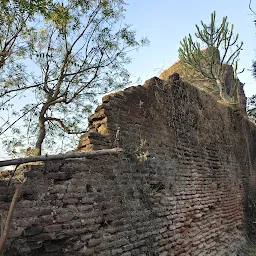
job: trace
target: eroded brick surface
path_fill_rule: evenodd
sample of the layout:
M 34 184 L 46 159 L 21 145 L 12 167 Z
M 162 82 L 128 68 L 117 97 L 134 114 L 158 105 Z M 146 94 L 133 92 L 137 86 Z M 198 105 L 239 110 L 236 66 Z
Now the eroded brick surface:
M 248 208 L 248 192 L 253 193 L 252 189 L 255 185 L 255 139 L 256 129 L 244 116 L 219 103 L 208 94 L 180 81 L 175 84 L 170 84 L 154 77 L 142 86 L 128 88 L 123 92 L 104 97 L 103 103 L 90 118 L 90 131 L 82 137 L 77 150 L 82 151 L 119 146 L 125 151 L 117 156 L 104 156 L 89 158 L 47 162 L 42 166 L 33 165 L 27 168 L 28 183 L 23 189 L 15 211 L 5 255 L 123 255 L 127 256 L 138 255 L 201 255 L 236 255 L 236 251 L 244 241 L 245 227 L 251 225 L 248 213 L 243 210 Z M 0 182 L 0 209 L 3 217 L 9 206 L 14 189 Z M 116 139 L 117 129 L 120 133 Z

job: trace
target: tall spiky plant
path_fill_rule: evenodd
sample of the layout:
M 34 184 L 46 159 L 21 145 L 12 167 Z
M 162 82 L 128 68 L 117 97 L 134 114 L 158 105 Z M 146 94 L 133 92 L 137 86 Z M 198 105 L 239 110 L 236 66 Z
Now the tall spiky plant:
M 214 87 L 220 92 L 220 97 L 230 103 L 239 103 L 239 83 L 237 79 L 238 59 L 241 49 L 242 51 L 243 42 L 238 43 L 239 34 L 234 35 L 234 24 L 230 25 L 226 17 L 223 18 L 221 23 L 218 27 L 216 24 L 216 12 L 214 11 L 211 15 L 211 20 L 210 25 L 207 25 L 201 21 L 201 29 L 197 24 L 196 27 L 197 31 L 195 35 L 197 39 L 195 42 L 190 34 L 181 41 L 181 46 L 179 49 L 179 57 L 183 65 L 198 72 L 207 80 L 213 83 Z M 227 95 L 225 87 L 224 77 L 225 65 L 231 65 L 233 68 L 235 81 L 236 81 L 230 91 L 230 95 Z M 220 51 L 222 55 L 220 58 Z

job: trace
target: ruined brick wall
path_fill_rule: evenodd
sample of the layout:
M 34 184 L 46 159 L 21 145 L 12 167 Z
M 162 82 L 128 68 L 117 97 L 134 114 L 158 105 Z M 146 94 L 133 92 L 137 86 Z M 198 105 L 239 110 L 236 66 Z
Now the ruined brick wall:
M 220 99 L 220 95 L 219 91 L 214 88 L 215 86 L 200 73 L 193 69 L 184 66 L 180 60 L 171 66 L 160 74 L 159 78 L 164 80 L 168 80 L 169 76 L 174 73 L 178 73 L 182 80 L 187 82 L 203 90 L 207 91 L 213 95 L 215 95 L 216 99 Z M 222 80 L 224 89 L 223 93 L 233 97 L 240 102 L 240 106 L 237 105 L 236 107 L 239 108 L 242 113 L 246 115 L 246 109 L 247 99 L 244 92 L 244 87 L 243 89 L 244 84 L 239 81 L 235 81 L 234 75 L 234 71 L 232 65 L 227 64 L 223 64 L 221 68 L 223 69 Z M 235 82 L 239 83 L 238 88 L 238 95 L 233 95 L 234 92 L 232 92 L 235 87 Z M 215 57 L 216 63 L 220 63 L 219 50 Z
M 209 94 L 181 81 L 174 84 L 155 78 L 146 82 L 144 86 L 131 87 L 121 92 L 103 98 L 103 103 L 90 118 L 90 131 L 81 138 L 77 151 L 83 151 L 120 146 L 125 151 L 117 156 L 101 156 L 88 159 L 79 159 L 47 162 L 43 165 L 34 165 L 27 167 L 28 182 L 17 205 L 5 255 L 132 255 L 236 255 L 236 250 L 244 241 L 246 229 L 253 226 L 246 193 L 252 193 L 256 182 L 255 167 L 255 142 L 256 128 L 244 116 L 228 107 L 219 103 Z M 0 182 L 0 210 L 4 215 L 9 206 L 14 187 L 6 187 Z

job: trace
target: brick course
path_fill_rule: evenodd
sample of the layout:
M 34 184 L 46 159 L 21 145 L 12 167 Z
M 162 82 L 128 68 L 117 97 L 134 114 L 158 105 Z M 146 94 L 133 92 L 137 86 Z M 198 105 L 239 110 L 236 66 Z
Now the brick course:
M 88 133 L 82 136 L 77 151 L 87 151 L 105 148 L 112 148 L 116 143 L 125 150 L 118 156 L 103 156 L 86 159 L 71 159 L 47 162 L 43 165 L 29 165 L 24 167 L 28 181 L 22 192 L 21 197 L 16 207 L 9 238 L 7 244 L 6 256 L 19 255 L 123 255 L 165 255 L 235 255 L 238 248 L 244 243 L 246 230 L 251 224 L 247 209 L 249 204 L 248 193 L 252 195 L 255 184 L 256 128 L 243 115 L 218 102 L 209 94 L 181 81 L 174 84 L 153 77 L 142 86 L 131 87 L 121 92 L 109 95 L 103 98 L 103 103 L 89 119 L 90 129 Z M 5 187 L 5 182 L 0 182 L 0 211 L 4 215 L 8 208 L 14 191 L 13 186 Z

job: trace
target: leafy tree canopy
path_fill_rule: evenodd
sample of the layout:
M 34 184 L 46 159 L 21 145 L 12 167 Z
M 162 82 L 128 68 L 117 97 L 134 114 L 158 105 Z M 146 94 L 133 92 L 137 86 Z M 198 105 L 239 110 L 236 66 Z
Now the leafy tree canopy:
M 16 1 L 2 1 L 1 6 L 8 15 L 1 14 L 0 33 L 0 42 L 1 46 L 0 53 L 0 107 L 3 112 L 2 122 L 0 135 L 8 152 L 16 155 L 21 150 L 26 153 L 40 155 L 42 151 L 42 145 L 48 149 L 54 149 L 55 146 L 65 148 L 76 142 L 76 136 L 87 129 L 86 119 L 96 101 L 98 95 L 122 88 L 130 82 L 129 74 L 124 65 L 131 61 L 127 56 L 128 52 L 148 43 L 147 39 L 136 40 L 135 33 L 130 26 L 124 23 L 125 5 L 124 0 L 91 0 L 85 1 L 71 0 L 62 2 L 45 0 L 39 1 Z M 12 131 L 11 137 L 8 131 Z

